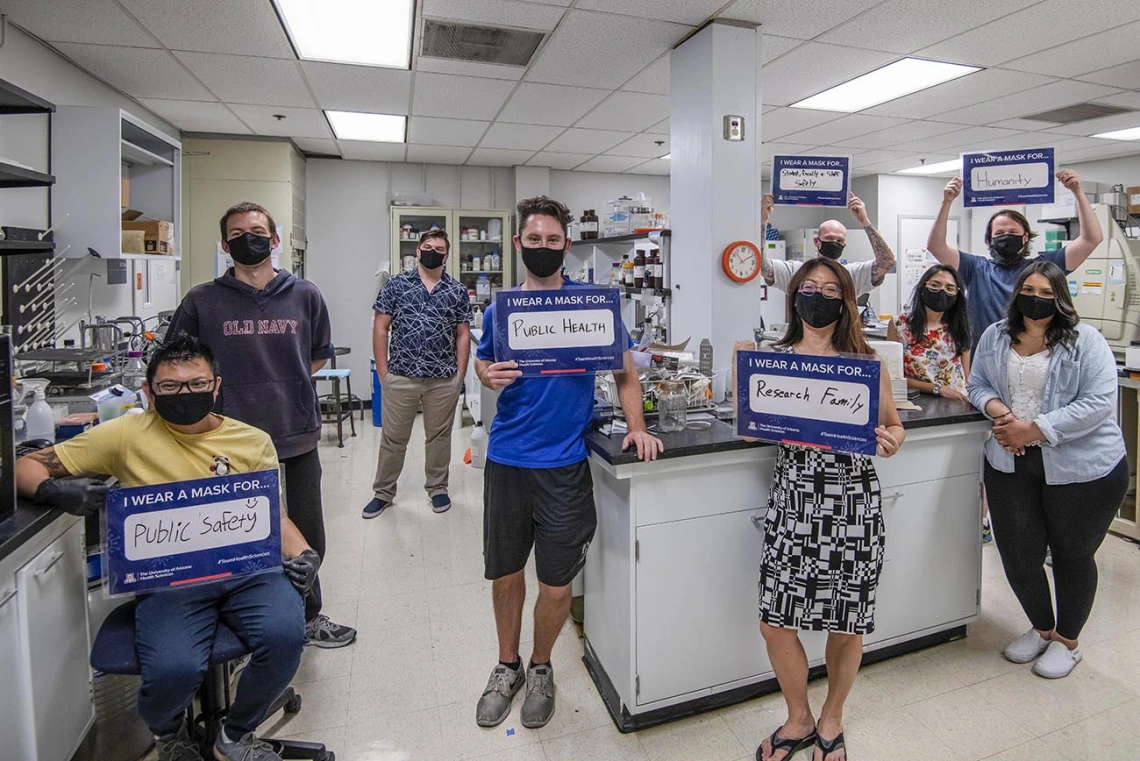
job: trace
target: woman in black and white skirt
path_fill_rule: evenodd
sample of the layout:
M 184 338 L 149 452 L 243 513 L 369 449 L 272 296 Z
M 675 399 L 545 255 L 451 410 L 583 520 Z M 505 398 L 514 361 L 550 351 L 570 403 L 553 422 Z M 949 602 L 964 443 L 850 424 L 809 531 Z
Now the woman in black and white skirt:
M 755 756 L 760 761 L 784 761 L 801 750 L 813 748 L 814 761 L 847 761 L 842 731 L 843 708 L 860 666 L 863 636 L 874 631 L 875 594 L 883 561 L 884 537 L 879 481 L 870 457 L 781 444 L 778 449 L 770 502 L 765 521 L 765 542 L 759 573 L 759 607 L 762 636 L 788 708 L 788 721 L 761 744 Z M 841 264 L 821 257 L 804 265 L 790 282 L 788 296 L 789 327 L 777 350 L 809 355 L 874 354 L 863 335 L 852 278 Z M 826 651 L 828 694 L 817 724 L 807 697 L 808 661 L 798 635 L 799 630 L 828 631 Z M 881 372 L 877 456 L 888 457 L 896 453 L 906 436 L 893 401 L 889 373 Z

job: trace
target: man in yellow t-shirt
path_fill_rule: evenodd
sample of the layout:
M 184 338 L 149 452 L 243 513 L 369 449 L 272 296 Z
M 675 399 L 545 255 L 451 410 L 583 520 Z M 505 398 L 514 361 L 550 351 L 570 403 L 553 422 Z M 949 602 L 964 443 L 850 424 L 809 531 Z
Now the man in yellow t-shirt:
M 253 734 L 274 701 L 287 687 L 297 669 L 305 642 L 303 597 L 314 581 L 320 561 L 291 520 L 282 516 L 283 570 L 139 596 L 136 614 L 136 646 L 142 677 L 138 706 L 140 715 L 157 737 L 159 761 L 201 761 L 183 717 L 206 671 L 217 621 L 224 620 L 250 648 L 251 657 L 212 753 L 218 761 L 280 761 L 280 756 Z M 269 435 L 257 429 L 210 412 L 221 382 L 211 350 L 196 339 L 181 336 L 157 350 L 149 364 L 144 389 L 153 406 L 150 412 L 123 416 L 58 445 L 21 458 L 15 467 L 19 495 L 77 515 L 88 515 L 105 507 L 108 488 L 100 478 L 68 478 L 82 474 L 106 474 L 116 477 L 123 486 L 132 487 L 206 478 L 216 474 L 253 472 L 278 468 L 278 459 Z

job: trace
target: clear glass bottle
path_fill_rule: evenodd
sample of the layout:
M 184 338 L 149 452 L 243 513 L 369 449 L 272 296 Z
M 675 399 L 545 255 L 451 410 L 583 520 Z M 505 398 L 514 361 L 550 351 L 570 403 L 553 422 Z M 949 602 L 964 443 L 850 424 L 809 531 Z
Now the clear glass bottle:
M 687 423 L 687 394 L 683 380 L 668 380 L 659 383 L 659 408 L 658 431 L 664 433 L 671 433 L 685 431 Z
M 146 366 L 143 360 L 143 351 L 128 351 L 128 358 L 123 371 L 123 386 L 136 393 L 136 398 L 140 400 L 142 409 L 147 409 L 147 403 L 142 384 L 146 381 Z

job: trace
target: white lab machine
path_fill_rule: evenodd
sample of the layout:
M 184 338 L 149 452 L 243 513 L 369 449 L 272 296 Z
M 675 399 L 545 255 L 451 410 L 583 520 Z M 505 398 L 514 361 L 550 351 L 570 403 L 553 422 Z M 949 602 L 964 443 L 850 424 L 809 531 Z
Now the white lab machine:
M 1124 360 L 1127 348 L 1136 340 L 1140 340 L 1140 246 L 1140 240 L 1129 238 L 1115 220 L 1110 206 L 1097 203 L 1093 208 L 1104 234 L 1104 239 L 1085 262 L 1068 276 L 1069 291 L 1080 318 L 1102 332 L 1119 360 Z

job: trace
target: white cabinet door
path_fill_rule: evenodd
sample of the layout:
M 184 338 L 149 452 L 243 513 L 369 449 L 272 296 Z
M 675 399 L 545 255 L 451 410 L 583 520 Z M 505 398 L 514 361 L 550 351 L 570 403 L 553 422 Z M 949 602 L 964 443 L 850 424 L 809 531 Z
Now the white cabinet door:
M 37 761 L 67 761 L 76 748 L 93 715 L 90 686 L 85 564 L 82 553 L 82 523 L 77 523 L 62 536 L 46 548 L 16 574 L 24 653 L 30 668 L 32 701 L 31 706 L 34 723 Z
M 33 759 L 33 731 L 31 713 L 27 704 L 27 683 L 20 652 L 20 633 L 17 592 L 14 575 L 10 574 L 0 580 L 0 654 L 0 684 L 4 693 L 0 701 L 0 742 L 3 746 L 5 757 L 16 759 Z

